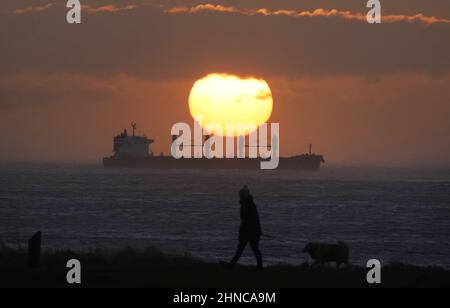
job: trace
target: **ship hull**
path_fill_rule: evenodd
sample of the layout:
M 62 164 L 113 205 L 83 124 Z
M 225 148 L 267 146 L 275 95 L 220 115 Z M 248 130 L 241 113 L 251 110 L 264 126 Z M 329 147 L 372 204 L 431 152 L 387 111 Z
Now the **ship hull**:
M 239 159 L 208 159 L 204 158 L 198 159 L 175 159 L 169 156 L 154 156 L 139 158 L 120 158 L 112 156 L 103 159 L 103 166 L 106 168 L 137 168 L 160 169 L 237 169 L 258 170 L 261 166 L 261 159 L 253 159 L 249 158 Z M 319 170 L 324 161 L 321 155 L 302 155 L 292 157 L 280 158 L 279 164 L 277 169 L 286 169 L 315 170 Z

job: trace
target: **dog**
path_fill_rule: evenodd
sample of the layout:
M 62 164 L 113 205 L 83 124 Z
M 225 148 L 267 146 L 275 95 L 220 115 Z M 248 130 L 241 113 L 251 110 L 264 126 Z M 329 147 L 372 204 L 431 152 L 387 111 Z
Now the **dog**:
M 332 262 L 336 262 L 337 268 L 340 268 L 341 264 L 349 265 L 349 249 L 348 245 L 343 242 L 338 242 L 337 246 L 336 244 L 315 243 L 309 243 L 303 248 L 303 253 L 308 253 L 313 260 L 314 258 L 314 265 L 322 265 L 326 263 Z

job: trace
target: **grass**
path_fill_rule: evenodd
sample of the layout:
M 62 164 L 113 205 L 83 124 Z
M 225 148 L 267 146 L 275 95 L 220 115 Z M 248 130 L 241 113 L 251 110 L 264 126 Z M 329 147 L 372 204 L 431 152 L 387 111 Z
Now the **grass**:
M 207 287 L 218 288 L 256 288 L 341 287 L 372 287 L 366 283 L 367 269 L 353 266 L 338 270 L 332 267 L 311 267 L 306 263 L 299 266 L 281 265 L 268 267 L 261 271 L 257 271 L 252 267 L 242 266 L 233 271 L 229 271 L 218 264 L 207 263 L 188 256 L 169 255 L 155 249 L 145 249 L 141 250 L 129 248 L 117 251 L 110 251 L 98 249 L 85 253 L 78 253 L 67 251 L 43 252 L 41 260 L 41 268 L 32 270 L 27 268 L 27 255 L 25 250 L 8 248 L 0 245 L 0 287 L 68 287 L 66 280 L 66 262 L 70 259 L 78 259 L 82 265 L 82 287 L 158 287 L 181 288 L 203 288 Z M 450 272 L 444 269 L 436 267 L 420 267 L 398 264 L 392 264 L 382 268 L 382 284 L 377 287 L 450 287 Z

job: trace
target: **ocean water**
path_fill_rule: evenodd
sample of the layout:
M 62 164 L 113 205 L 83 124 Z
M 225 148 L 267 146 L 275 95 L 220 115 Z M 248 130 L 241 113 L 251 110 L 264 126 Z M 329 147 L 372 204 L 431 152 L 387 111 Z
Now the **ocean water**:
M 302 253 L 303 246 L 310 241 L 328 242 L 345 241 L 351 247 L 351 263 L 361 265 L 373 257 L 385 263 L 402 262 L 419 265 L 437 265 L 450 268 L 450 170 L 402 169 L 326 168 L 319 172 L 297 171 L 233 171 L 121 170 L 106 170 L 96 165 L 67 165 L 1 164 L 0 169 L 0 241 L 9 245 L 25 245 L 28 238 L 38 230 L 43 231 L 43 244 L 46 248 L 59 249 L 86 250 L 94 248 L 155 247 L 170 253 L 184 253 L 213 262 L 230 259 L 236 249 L 239 221 L 238 191 L 244 184 L 248 185 L 254 196 L 259 210 L 264 234 L 261 241 L 261 247 L 266 264 L 288 263 L 297 264 L 307 261 L 308 257 Z M 242 259 L 242 263 L 254 263 L 249 247 Z

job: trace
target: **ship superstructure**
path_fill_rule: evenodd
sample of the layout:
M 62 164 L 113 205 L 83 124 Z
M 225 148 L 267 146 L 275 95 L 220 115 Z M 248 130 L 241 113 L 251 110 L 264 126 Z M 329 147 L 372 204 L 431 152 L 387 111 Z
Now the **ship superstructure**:
M 150 150 L 150 145 L 155 141 L 144 136 L 136 136 L 136 131 L 137 127 L 136 123 L 132 123 L 132 135 L 129 135 L 127 129 L 126 129 L 120 134 L 114 137 L 113 142 L 113 150 L 114 154 L 113 157 L 118 158 L 143 158 L 148 157 L 154 155 Z

